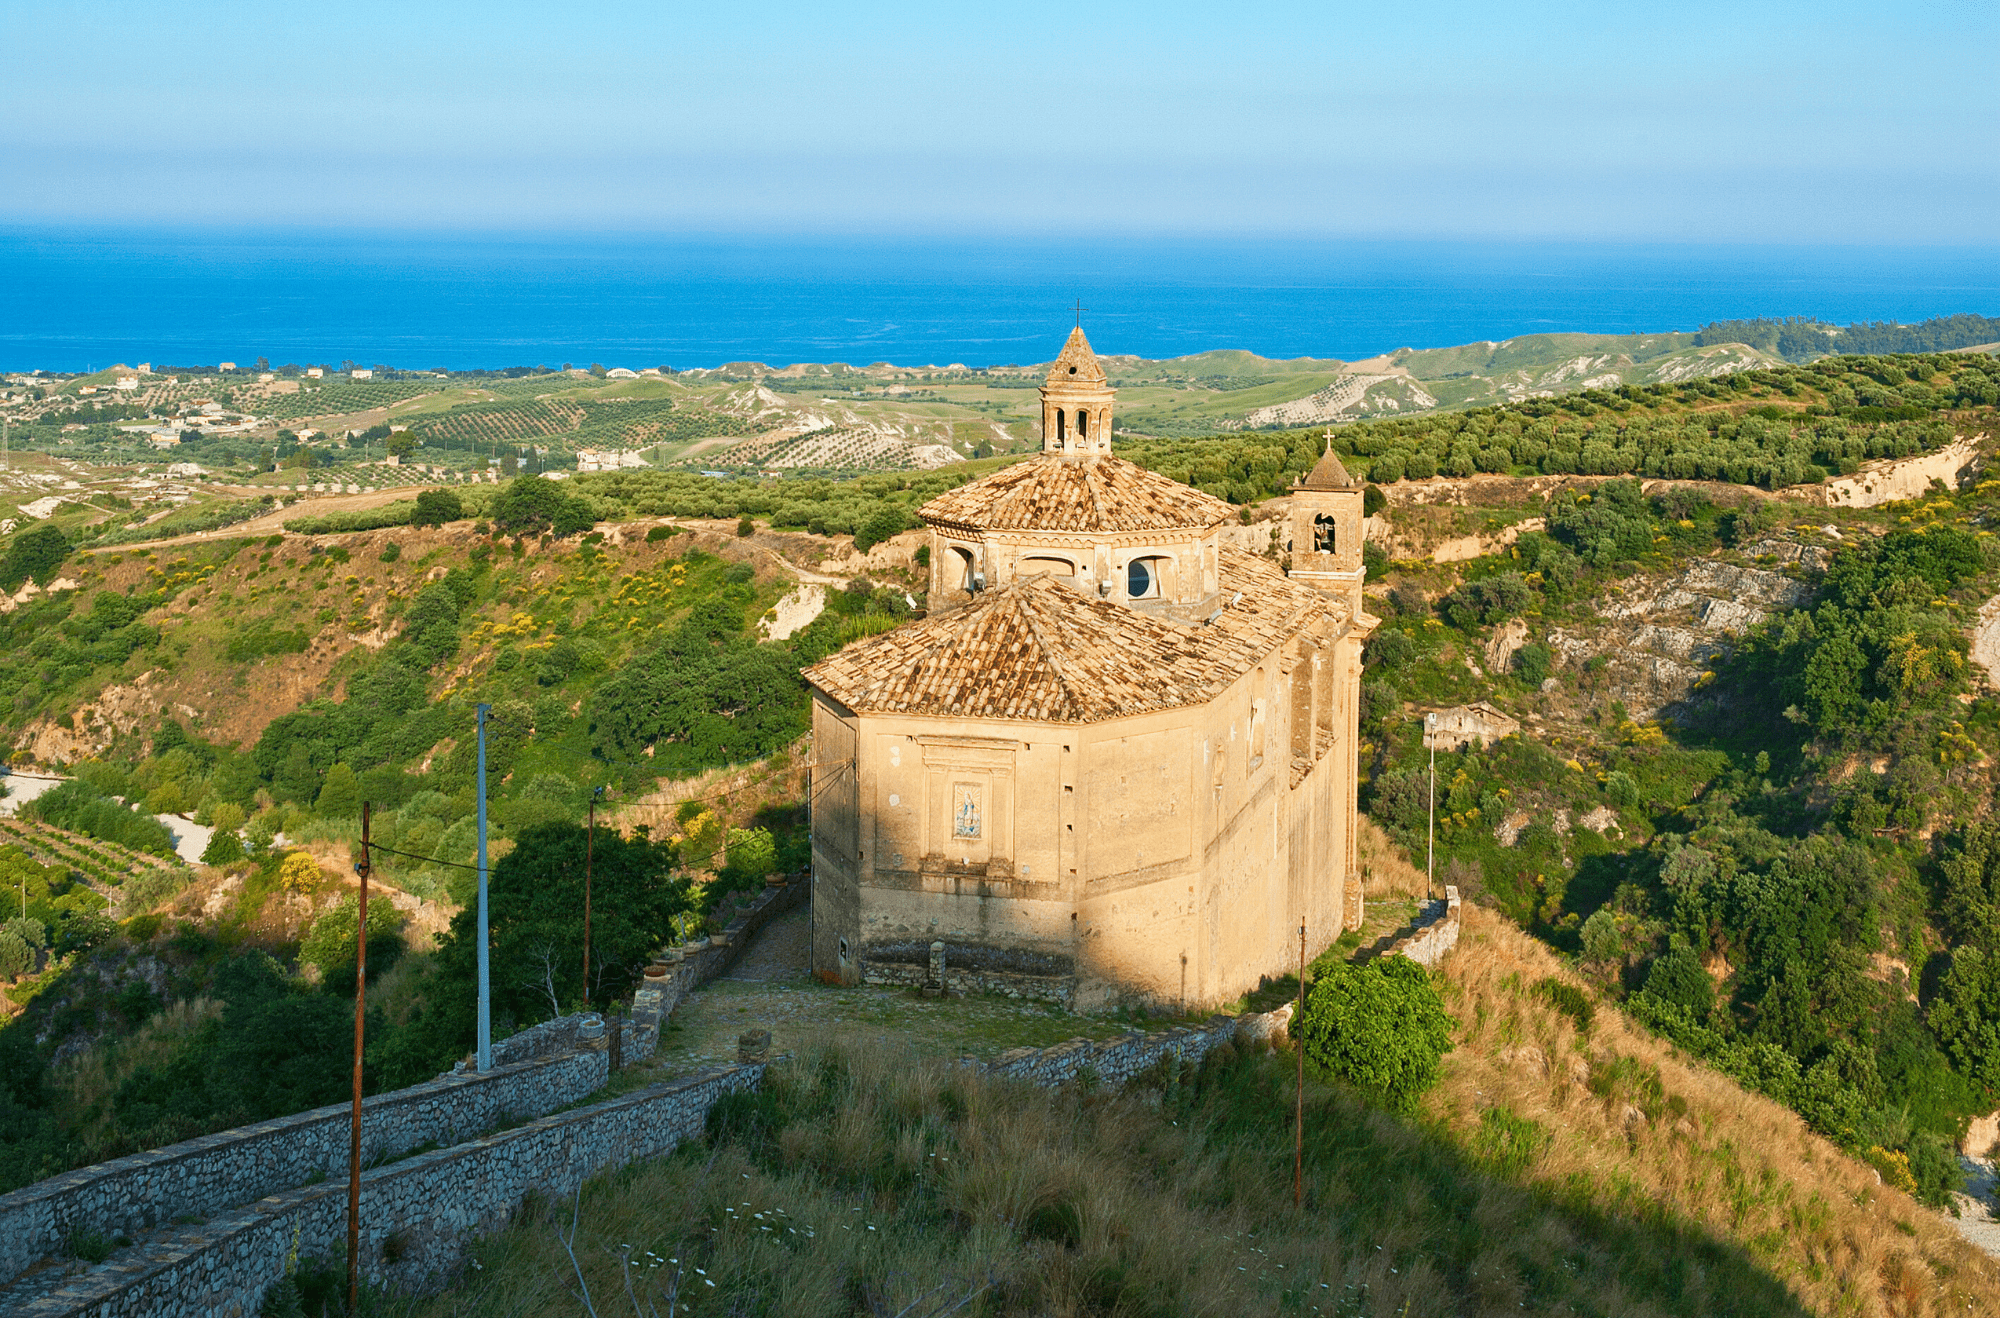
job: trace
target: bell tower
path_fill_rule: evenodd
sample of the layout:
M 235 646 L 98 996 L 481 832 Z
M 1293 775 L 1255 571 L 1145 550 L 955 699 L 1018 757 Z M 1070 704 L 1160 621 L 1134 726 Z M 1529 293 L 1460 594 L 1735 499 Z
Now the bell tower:
M 1075 458 L 1110 454 L 1114 390 L 1079 325 L 1070 335 L 1041 388 L 1043 452 Z
M 1326 450 L 1308 476 L 1292 490 L 1291 576 L 1348 602 L 1350 618 L 1362 613 L 1362 588 L 1365 572 L 1362 561 L 1363 525 L 1363 489 L 1353 482 L 1332 449 L 1329 431 Z

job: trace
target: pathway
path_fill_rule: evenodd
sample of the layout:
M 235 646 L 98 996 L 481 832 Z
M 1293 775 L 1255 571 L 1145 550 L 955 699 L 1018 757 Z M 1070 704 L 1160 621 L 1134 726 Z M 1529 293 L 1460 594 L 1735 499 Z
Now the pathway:
M 735 1058 L 738 1034 L 754 1027 L 772 1031 L 774 1053 L 796 1053 L 808 1047 L 829 1043 L 907 1048 L 926 1055 L 989 1057 L 1015 1046 L 1045 1047 L 1075 1037 L 1112 1038 L 1131 1028 L 1116 1020 L 1070 1014 L 1054 1006 L 993 997 L 926 999 L 910 990 L 875 986 L 836 986 L 820 983 L 810 976 L 810 911 L 802 908 L 773 920 L 750 945 L 733 969 L 687 998 L 665 1025 L 651 1069 L 676 1071 Z

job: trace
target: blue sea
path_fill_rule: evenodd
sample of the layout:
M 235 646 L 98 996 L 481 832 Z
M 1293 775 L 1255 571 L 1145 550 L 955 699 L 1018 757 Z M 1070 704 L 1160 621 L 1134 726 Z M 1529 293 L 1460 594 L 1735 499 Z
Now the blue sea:
M 1272 357 L 1364 358 L 1400 347 L 1435 347 L 1535 333 L 1691 330 L 1718 318 L 1806 315 L 1836 322 L 1919 319 L 1958 312 L 2000 314 L 2000 250 L 1215 239 L 910 239 L 57 229 L 0 228 L 0 369 L 82 370 L 123 363 L 206 365 L 224 360 L 467 368 L 562 364 L 685 368 L 734 361 L 997 365 L 1049 360 L 1082 303 L 1085 328 L 1100 351 L 1157 358 L 1239 347 Z

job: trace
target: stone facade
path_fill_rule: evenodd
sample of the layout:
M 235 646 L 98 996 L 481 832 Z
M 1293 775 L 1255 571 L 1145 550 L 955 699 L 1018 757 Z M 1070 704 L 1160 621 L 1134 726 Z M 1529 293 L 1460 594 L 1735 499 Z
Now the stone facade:
M 1235 508 L 1108 453 L 1112 393 L 1079 330 L 1044 385 L 1045 430 L 1043 454 L 936 498 L 922 509 L 931 544 L 930 616 L 833 655 L 806 673 L 814 688 L 814 970 L 835 982 L 906 982 L 883 947 L 943 940 L 953 948 L 1034 954 L 1048 979 L 1073 981 L 1072 1005 L 1089 1011 L 1124 1003 L 1186 1010 L 1230 1000 L 1295 960 L 1300 921 L 1320 948 L 1363 917 L 1355 853 L 1358 702 L 1362 647 L 1375 624 L 1361 600 L 1361 492 L 1330 457 L 1295 491 L 1292 573 L 1224 543 Z

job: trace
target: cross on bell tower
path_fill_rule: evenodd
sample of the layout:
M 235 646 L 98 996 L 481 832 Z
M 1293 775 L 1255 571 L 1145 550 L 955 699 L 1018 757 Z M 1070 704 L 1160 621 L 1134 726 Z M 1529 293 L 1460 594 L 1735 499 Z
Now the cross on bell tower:
M 1110 454 L 1114 392 L 1080 325 L 1083 307 L 1079 298 L 1075 309 L 1079 320 L 1049 372 L 1041 391 L 1044 452 L 1075 458 Z

